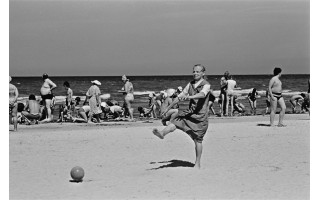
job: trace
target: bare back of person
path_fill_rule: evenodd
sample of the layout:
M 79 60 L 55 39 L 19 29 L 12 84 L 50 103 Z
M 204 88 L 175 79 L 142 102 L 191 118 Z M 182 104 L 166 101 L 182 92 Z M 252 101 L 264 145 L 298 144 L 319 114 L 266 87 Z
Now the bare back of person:
M 27 105 L 29 109 L 29 113 L 32 114 L 39 114 L 40 112 L 40 103 L 39 105 L 38 101 L 34 100 L 29 100 L 28 105 Z

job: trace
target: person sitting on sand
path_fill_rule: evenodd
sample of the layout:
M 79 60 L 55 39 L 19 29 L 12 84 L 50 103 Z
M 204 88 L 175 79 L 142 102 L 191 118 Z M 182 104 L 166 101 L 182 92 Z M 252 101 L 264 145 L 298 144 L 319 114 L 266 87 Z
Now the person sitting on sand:
M 182 113 L 177 116 L 170 124 L 160 131 L 154 127 L 153 134 L 162 139 L 169 133 L 174 131 L 178 128 L 186 133 L 191 137 L 195 144 L 196 159 L 195 163 L 195 167 L 200 168 L 200 161 L 202 153 L 202 144 L 203 138 L 208 128 L 208 116 L 209 108 L 208 110 L 209 97 L 210 85 L 205 79 L 205 66 L 198 64 L 193 67 L 193 81 L 189 82 L 177 99 L 171 103 L 161 115 L 165 115 L 170 109 L 170 108 L 181 100 L 190 100 L 189 109 Z
M 36 122 L 37 124 L 41 117 L 41 111 L 39 102 L 36 99 L 34 94 L 30 94 L 29 96 L 29 100 L 27 101 L 25 109 L 22 113 L 29 121 L 34 121 L 35 119 L 35 124 Z
M 78 110 L 78 114 L 77 117 L 73 117 L 72 120 L 74 122 L 78 122 L 93 123 L 91 122 L 92 116 L 90 115 L 92 115 L 90 108 L 90 106 L 88 105 L 84 105 Z M 90 121 L 88 119 L 89 117 Z
M 124 108 L 117 105 L 109 106 L 104 102 L 102 102 L 101 105 L 101 107 L 103 111 L 104 112 L 107 119 L 110 117 L 111 114 L 112 119 L 120 120 L 120 117 L 124 115 Z
M 299 105 L 301 110 L 303 109 L 301 109 L 301 105 L 300 101 L 304 101 L 302 100 L 304 99 L 302 95 L 305 95 L 303 94 L 295 94 L 297 95 L 293 95 L 290 99 L 291 100 L 289 100 L 292 106 L 292 113 L 296 113 L 296 106 Z
M 16 86 L 10 83 L 12 79 L 9 75 L 9 122 L 12 122 L 13 120 L 14 127 L 14 131 L 17 131 L 17 123 L 18 125 L 17 116 L 17 107 L 18 109 L 17 99 L 19 95 L 18 88 L 17 90 Z
M 138 107 L 139 114 L 140 118 L 146 117 L 150 118 L 154 118 L 152 116 L 152 110 L 148 108 L 140 107 Z
M 301 110 L 303 111 L 307 111 L 309 114 L 310 116 L 310 94 L 308 93 L 301 93 L 302 98 L 303 96 L 303 101 L 301 105 Z
M 280 78 L 282 74 L 282 69 L 278 67 L 275 67 L 273 72 L 274 74 L 269 83 L 269 87 L 268 87 L 271 103 L 270 122 L 270 126 L 273 127 L 274 125 L 274 120 L 277 107 L 277 103 L 279 103 L 281 110 L 279 116 L 279 120 L 278 127 L 284 127 L 283 121 L 285 113 L 286 107 L 284 99 L 282 95 L 282 83 L 280 80 Z
M 165 98 L 161 106 L 161 113 L 163 113 L 172 103 L 173 102 L 178 99 L 178 98 L 175 93 L 175 90 L 173 89 L 167 89 L 164 96 Z M 161 120 L 163 125 L 165 125 L 165 126 L 170 123 L 172 123 L 174 119 L 178 116 L 178 109 L 179 107 L 177 103 L 170 108 L 168 110 L 165 115 L 163 115 Z
M 256 92 L 256 88 L 253 88 L 252 92 L 249 93 L 247 97 L 247 98 L 249 101 L 249 102 L 251 109 L 251 114 L 256 115 L 256 100 L 258 95 L 259 95 L 257 91 Z
M 101 84 L 98 80 L 93 80 L 95 81 L 91 81 L 92 85 L 87 91 L 85 100 L 83 104 L 84 106 L 87 102 L 87 101 L 89 102 L 90 110 L 91 113 L 90 118 L 87 123 L 91 123 L 91 119 L 92 117 L 96 119 L 99 124 L 100 122 L 100 117 L 99 117 L 102 112 L 100 106 L 101 102 L 100 97 L 101 93 L 99 87 Z
M 245 111 L 245 106 L 241 103 L 237 101 L 238 98 L 236 94 L 234 97 L 233 103 L 234 107 L 234 109 L 233 113 L 236 112 L 240 113 L 239 114 L 239 115 L 243 115 L 243 114 Z
M 42 121 L 44 122 L 49 122 L 53 120 L 52 111 L 51 109 L 52 105 L 53 94 L 52 91 L 57 87 L 55 83 L 54 83 L 50 80 L 48 75 L 47 74 L 43 74 L 42 79 L 43 79 L 43 83 L 41 89 L 40 88 L 41 97 L 43 101 L 44 105 L 45 106 L 47 111 L 47 115 L 45 120 Z

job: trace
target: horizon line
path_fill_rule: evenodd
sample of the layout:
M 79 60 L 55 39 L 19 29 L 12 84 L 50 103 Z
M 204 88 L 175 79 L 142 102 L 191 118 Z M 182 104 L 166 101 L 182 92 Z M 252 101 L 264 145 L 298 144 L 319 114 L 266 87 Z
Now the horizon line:
M 123 75 L 108 75 L 104 76 L 98 75 L 51 75 L 53 76 L 49 76 L 49 78 L 52 77 L 120 77 Z M 179 75 L 127 75 L 125 76 L 140 77 L 151 77 L 151 76 L 156 77 L 171 76 L 169 77 L 176 76 L 192 76 L 192 73 L 191 75 L 189 74 L 181 75 L 181 74 Z M 230 74 L 233 76 L 244 76 L 251 75 L 255 76 L 268 75 L 274 75 L 272 74 Z M 37 76 L 39 75 L 23 76 L 17 75 L 19 76 L 10 76 L 13 77 L 40 77 L 43 75 Z M 310 73 L 304 73 L 302 74 L 281 74 L 284 75 L 310 75 Z M 223 74 L 209 74 L 205 76 L 223 76 Z

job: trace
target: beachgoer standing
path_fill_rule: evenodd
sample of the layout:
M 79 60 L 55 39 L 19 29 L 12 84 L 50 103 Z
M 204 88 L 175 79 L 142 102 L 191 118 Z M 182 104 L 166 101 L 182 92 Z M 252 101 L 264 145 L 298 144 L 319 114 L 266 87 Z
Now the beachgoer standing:
M 274 120 L 277 107 L 277 103 L 279 103 L 281 110 L 279 116 L 279 121 L 278 126 L 280 127 L 284 127 L 283 121 L 285 113 L 286 107 L 284 99 L 282 95 L 282 83 L 280 80 L 282 69 L 278 67 L 275 67 L 273 72 L 274 74 L 269 83 L 269 88 L 268 86 L 269 92 L 271 105 L 270 118 L 270 126 L 274 126 Z
M 256 99 L 259 94 L 258 93 L 256 90 L 256 88 L 253 88 L 252 92 L 249 93 L 247 97 L 248 98 L 251 109 L 251 113 L 254 115 L 256 115 Z
M 98 80 L 93 80 L 95 81 L 91 81 L 92 85 L 88 90 L 86 94 L 86 98 L 83 104 L 84 106 L 88 100 L 89 101 L 90 111 L 88 122 L 88 123 L 92 123 L 91 121 L 92 117 L 96 118 L 97 122 L 100 123 L 100 119 L 99 115 L 103 112 L 102 111 L 100 107 L 101 102 L 100 97 L 101 93 L 99 87 L 101 84 Z
M 226 97 L 227 84 L 227 80 L 224 75 L 222 78 L 221 76 L 220 85 L 220 97 L 219 95 L 220 99 L 219 99 L 221 102 L 221 114 L 220 112 L 221 116 L 222 116 L 226 114 L 225 109 L 226 103 L 225 105 Z
M 57 87 L 55 83 L 54 83 L 50 80 L 48 75 L 45 72 L 42 77 L 43 81 L 42 88 L 41 86 L 40 92 L 42 100 L 47 112 L 46 119 L 43 121 L 48 122 L 49 122 L 53 120 L 51 107 L 53 96 L 52 90 L 56 88 Z
M 122 78 L 122 82 L 123 80 L 124 85 L 122 89 L 124 97 L 124 107 L 129 113 L 130 117 L 130 121 L 134 121 L 133 114 L 133 110 L 132 105 L 134 98 L 134 90 L 133 85 L 126 76 L 127 75 L 123 75 Z
M 9 122 L 11 122 L 13 117 L 14 131 L 17 131 L 17 123 L 18 125 L 17 118 L 17 107 L 18 109 L 17 99 L 19 95 L 18 90 L 14 85 L 10 83 L 12 79 L 9 75 L 9 114 L 11 114 L 10 117 Z
M 189 109 L 178 115 L 178 117 L 174 119 L 172 123 L 171 123 L 159 132 L 157 128 L 153 129 L 153 134 L 162 139 L 169 133 L 174 131 L 177 128 L 183 131 L 189 135 L 193 140 L 195 144 L 195 150 L 196 156 L 195 167 L 200 168 L 200 161 L 202 153 L 203 146 L 202 145 L 203 138 L 208 128 L 208 116 L 209 110 L 208 106 L 209 98 L 210 84 L 204 79 L 205 73 L 205 66 L 198 64 L 193 67 L 193 81 L 189 82 L 182 92 L 175 101 L 173 101 L 171 105 L 166 108 L 166 110 L 161 115 L 165 115 L 170 108 L 181 100 L 190 100 Z
M 70 85 L 68 81 L 65 81 L 63 84 L 64 88 L 65 86 L 66 94 L 66 105 L 69 110 L 72 104 L 73 104 L 72 100 L 73 92 L 71 88 L 70 89 Z
M 232 76 L 229 76 L 229 80 L 228 78 L 227 83 L 226 98 L 227 96 L 226 101 L 226 115 L 228 115 L 229 101 L 231 102 L 230 116 L 234 115 L 233 114 L 233 103 L 232 103 L 234 98 L 235 92 L 234 94 L 234 89 L 237 88 L 237 84 L 235 80 L 232 79 Z

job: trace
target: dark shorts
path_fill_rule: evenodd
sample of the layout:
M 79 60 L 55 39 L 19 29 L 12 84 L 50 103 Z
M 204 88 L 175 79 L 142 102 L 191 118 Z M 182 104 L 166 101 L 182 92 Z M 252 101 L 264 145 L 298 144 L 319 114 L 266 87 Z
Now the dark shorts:
M 41 95 L 42 100 L 50 99 L 51 101 L 53 98 L 53 94 L 48 94 L 46 95 Z

